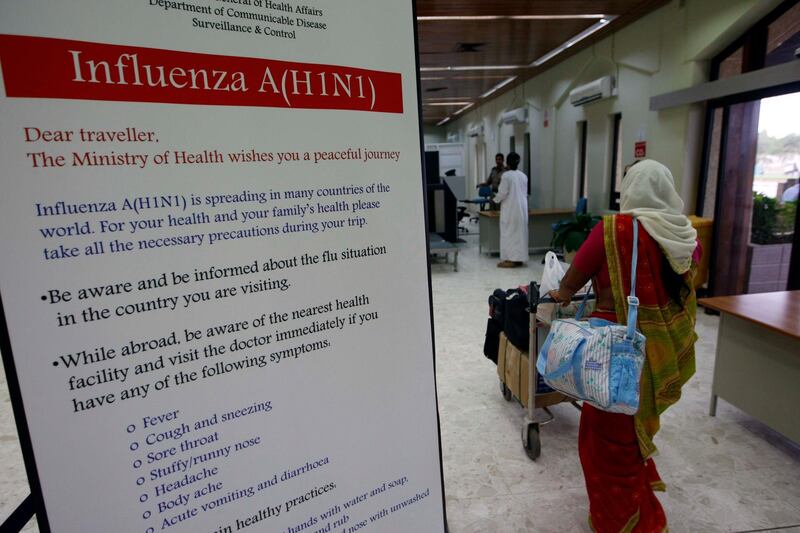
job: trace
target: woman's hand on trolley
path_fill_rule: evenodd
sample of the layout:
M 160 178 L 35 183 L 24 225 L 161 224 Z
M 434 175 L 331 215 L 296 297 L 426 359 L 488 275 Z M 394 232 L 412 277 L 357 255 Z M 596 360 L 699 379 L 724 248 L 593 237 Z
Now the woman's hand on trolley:
M 549 291 L 548 294 L 553 300 L 554 302 L 559 303 L 565 308 L 570 303 L 572 295 L 567 295 L 563 288 Z

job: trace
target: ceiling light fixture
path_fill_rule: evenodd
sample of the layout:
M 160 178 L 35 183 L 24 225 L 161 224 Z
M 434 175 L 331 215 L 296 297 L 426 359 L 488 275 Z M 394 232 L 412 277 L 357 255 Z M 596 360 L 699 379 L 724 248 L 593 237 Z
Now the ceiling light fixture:
M 425 98 L 425 102 L 444 101 L 456 101 L 460 102 L 462 101 L 466 102 L 470 102 L 472 97 L 470 96 L 445 97 L 436 97 L 433 96 Z
M 505 79 L 505 76 L 501 75 L 487 75 L 465 76 L 453 76 L 445 79 L 452 80 L 482 80 L 501 79 Z
M 486 70 L 512 70 L 526 67 L 523 65 L 477 65 L 473 66 L 457 66 L 435 67 L 420 67 L 420 72 L 431 72 L 454 71 L 463 71 Z
M 458 115 L 469 109 L 473 106 L 474 106 L 474 102 L 473 102 L 466 105 L 455 112 L 455 115 Z
M 604 18 L 607 15 L 601 14 L 577 14 L 575 15 L 524 15 L 510 16 L 507 18 L 514 20 L 564 20 L 585 19 L 596 20 Z
M 454 106 L 467 105 L 471 103 L 467 101 L 456 101 L 454 102 L 427 102 L 423 103 L 423 105 L 428 106 Z
M 528 66 L 533 67 L 537 67 L 547 62 L 559 54 L 608 25 L 612 21 L 618 17 L 614 15 L 605 15 L 599 21 L 562 44 L 534 61 Z
M 440 126 L 444 124 L 450 120 L 452 118 L 448 116 L 437 123 L 436 122 L 436 126 Z
M 497 84 L 493 87 L 481 95 L 480 98 L 485 98 L 489 96 L 498 90 L 512 82 L 518 77 L 516 76 L 512 76 Z
M 418 16 L 417 20 L 422 22 L 437 21 L 484 21 L 507 20 L 561 20 L 584 19 L 601 19 L 606 15 L 600 14 L 577 14 L 571 15 L 556 14 L 552 15 L 487 15 L 465 16 Z

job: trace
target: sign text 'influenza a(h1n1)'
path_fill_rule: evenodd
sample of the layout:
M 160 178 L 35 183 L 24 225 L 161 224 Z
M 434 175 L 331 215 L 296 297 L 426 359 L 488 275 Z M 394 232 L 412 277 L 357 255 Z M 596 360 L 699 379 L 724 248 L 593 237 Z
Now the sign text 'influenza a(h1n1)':
M 0 35 L 0 59 L 7 97 L 52 98 L 186 104 L 348 110 L 403 113 L 402 82 L 401 74 L 341 66 L 291 62 L 257 58 L 247 58 L 26 36 Z

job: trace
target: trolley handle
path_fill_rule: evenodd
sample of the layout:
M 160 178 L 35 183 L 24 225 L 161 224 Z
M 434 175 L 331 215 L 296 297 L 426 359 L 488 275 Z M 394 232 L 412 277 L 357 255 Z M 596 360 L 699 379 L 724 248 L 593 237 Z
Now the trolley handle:
M 530 314 L 536 314 L 537 309 L 539 304 L 550 303 L 558 303 L 549 296 L 539 297 L 539 284 L 533 281 L 529 285 L 529 291 L 528 295 L 530 304 L 527 309 Z M 571 302 L 582 301 L 586 294 L 576 294 L 571 297 Z M 590 292 L 588 296 L 587 300 L 592 300 L 596 298 L 596 295 Z

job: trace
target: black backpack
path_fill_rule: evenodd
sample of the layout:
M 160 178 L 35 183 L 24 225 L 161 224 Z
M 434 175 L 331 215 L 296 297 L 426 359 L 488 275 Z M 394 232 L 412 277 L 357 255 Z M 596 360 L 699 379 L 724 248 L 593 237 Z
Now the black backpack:
M 500 289 L 496 289 L 488 298 L 489 310 L 489 317 L 487 324 L 483 351 L 485 356 L 496 364 L 498 360 L 499 337 L 504 328 L 504 315 L 506 292 Z
M 487 326 L 484 345 L 484 355 L 497 364 L 499 341 L 500 332 L 505 332 L 507 338 L 513 345 L 522 351 L 527 352 L 529 339 L 529 317 L 527 309 L 529 305 L 528 297 L 526 291 L 518 288 L 506 290 L 496 289 L 488 299 L 490 317 L 487 322 Z
M 503 330 L 509 342 L 522 352 L 527 352 L 529 347 L 529 301 L 527 293 L 521 289 L 510 289 L 506 294 L 506 299 L 504 311 L 504 325 Z

